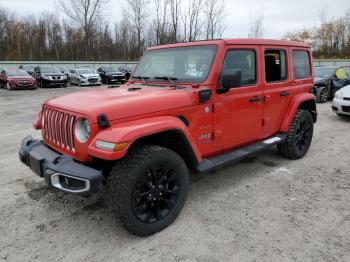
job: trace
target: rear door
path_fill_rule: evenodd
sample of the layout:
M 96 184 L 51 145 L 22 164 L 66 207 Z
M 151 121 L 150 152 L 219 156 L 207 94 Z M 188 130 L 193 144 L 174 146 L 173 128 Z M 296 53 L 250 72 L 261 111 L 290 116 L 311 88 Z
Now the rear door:
M 277 132 L 283 118 L 285 110 L 287 108 L 293 94 L 292 80 L 288 72 L 289 66 L 289 48 L 281 46 L 269 46 L 262 48 L 264 64 L 264 98 L 265 102 L 264 107 L 263 120 L 264 132 L 265 136 L 270 136 Z
M 214 107 L 213 121 L 214 133 L 214 146 L 220 148 L 231 148 L 239 146 L 258 139 L 261 135 L 262 131 L 263 95 L 263 91 L 260 79 L 262 77 L 257 73 L 261 71 L 260 59 L 260 47 L 256 46 L 227 46 L 224 60 L 221 71 L 228 69 L 235 69 L 241 70 L 242 79 L 241 86 L 233 86 L 226 92 L 221 94 L 217 94 L 213 97 Z

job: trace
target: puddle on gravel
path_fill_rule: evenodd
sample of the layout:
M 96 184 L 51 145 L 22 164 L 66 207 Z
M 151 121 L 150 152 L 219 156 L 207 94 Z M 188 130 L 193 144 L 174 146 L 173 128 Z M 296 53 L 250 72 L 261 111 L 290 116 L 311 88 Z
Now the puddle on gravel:
M 84 210 L 89 210 L 93 211 L 106 208 L 107 207 L 105 202 L 101 199 L 98 199 L 97 201 L 90 204 L 84 206 L 83 209 Z
M 26 188 L 28 196 L 33 200 L 38 200 L 45 196 L 49 192 L 50 188 L 45 182 L 38 182 L 32 181 L 28 181 L 24 183 L 24 187 Z
M 274 167 L 278 166 L 278 164 L 274 162 L 270 161 L 262 161 L 262 164 L 265 166 L 270 167 Z

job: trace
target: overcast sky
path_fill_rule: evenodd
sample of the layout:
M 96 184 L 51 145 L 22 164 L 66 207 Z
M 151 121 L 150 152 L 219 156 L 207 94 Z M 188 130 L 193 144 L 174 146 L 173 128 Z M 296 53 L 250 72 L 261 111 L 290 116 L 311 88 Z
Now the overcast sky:
M 226 30 L 224 34 L 224 38 L 246 37 L 248 32 L 250 15 L 258 14 L 264 9 L 264 38 L 279 38 L 283 36 L 285 32 L 315 26 L 319 23 L 318 13 L 319 8 L 324 5 L 328 6 L 328 18 L 336 18 L 344 14 L 346 10 L 350 10 L 350 0 L 259 0 L 226 0 L 227 13 L 226 22 Z M 10 10 L 15 11 L 23 15 L 30 14 L 37 14 L 44 10 L 57 12 L 56 0 L 0 0 L 0 6 L 4 7 Z M 110 6 L 108 14 L 112 23 L 120 20 L 126 0 L 110 0 Z

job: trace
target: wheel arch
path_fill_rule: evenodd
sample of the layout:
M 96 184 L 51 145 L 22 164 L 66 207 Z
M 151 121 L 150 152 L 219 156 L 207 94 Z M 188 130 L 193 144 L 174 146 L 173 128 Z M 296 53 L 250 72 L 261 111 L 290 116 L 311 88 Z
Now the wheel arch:
M 202 159 L 200 151 L 186 126 L 179 118 L 172 116 L 163 116 L 157 117 L 143 119 L 122 123 L 109 128 L 98 133 L 88 147 L 88 154 L 96 158 L 107 160 L 118 160 L 125 157 L 131 150 L 140 145 L 158 145 L 172 150 L 179 154 L 185 161 L 189 165 L 195 165 L 201 161 Z M 127 147 L 119 151 L 108 151 L 96 148 L 96 142 L 97 140 L 115 143 L 126 143 Z
M 132 143 L 128 150 L 128 152 L 139 146 L 144 145 L 157 145 L 171 150 L 175 152 L 182 157 L 188 166 L 193 166 L 198 164 L 198 160 L 189 141 L 188 140 L 181 130 L 177 129 L 171 129 L 152 134 L 144 136 L 137 139 Z
M 314 95 L 310 93 L 306 93 L 304 94 L 298 95 L 292 98 L 292 100 L 287 110 L 281 125 L 280 130 L 282 132 L 288 132 L 289 128 L 291 124 L 295 114 L 298 109 L 306 110 L 310 112 L 312 116 L 314 123 L 317 121 L 317 115 L 316 100 Z

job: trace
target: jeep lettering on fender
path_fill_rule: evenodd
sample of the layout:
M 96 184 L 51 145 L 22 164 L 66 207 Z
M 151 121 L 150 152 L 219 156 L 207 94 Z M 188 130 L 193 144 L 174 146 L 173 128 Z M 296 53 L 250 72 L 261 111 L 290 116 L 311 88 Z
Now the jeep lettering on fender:
M 42 140 L 37 140 L 29 136 L 23 139 L 19 153 L 20 159 L 51 186 L 72 194 L 89 195 L 99 192 L 104 195 L 110 207 L 129 231 L 138 235 L 151 235 L 165 228 L 177 218 L 187 198 L 190 172 L 204 172 L 241 159 L 262 149 L 276 145 L 282 156 L 292 159 L 299 159 L 307 153 L 313 136 L 313 125 L 317 118 L 315 97 L 310 91 L 313 87 L 312 61 L 310 48 L 305 44 L 285 41 L 255 39 L 221 40 L 174 44 L 149 48 L 144 54 L 133 74 L 125 85 L 77 92 L 45 101 L 34 127 L 41 130 Z

